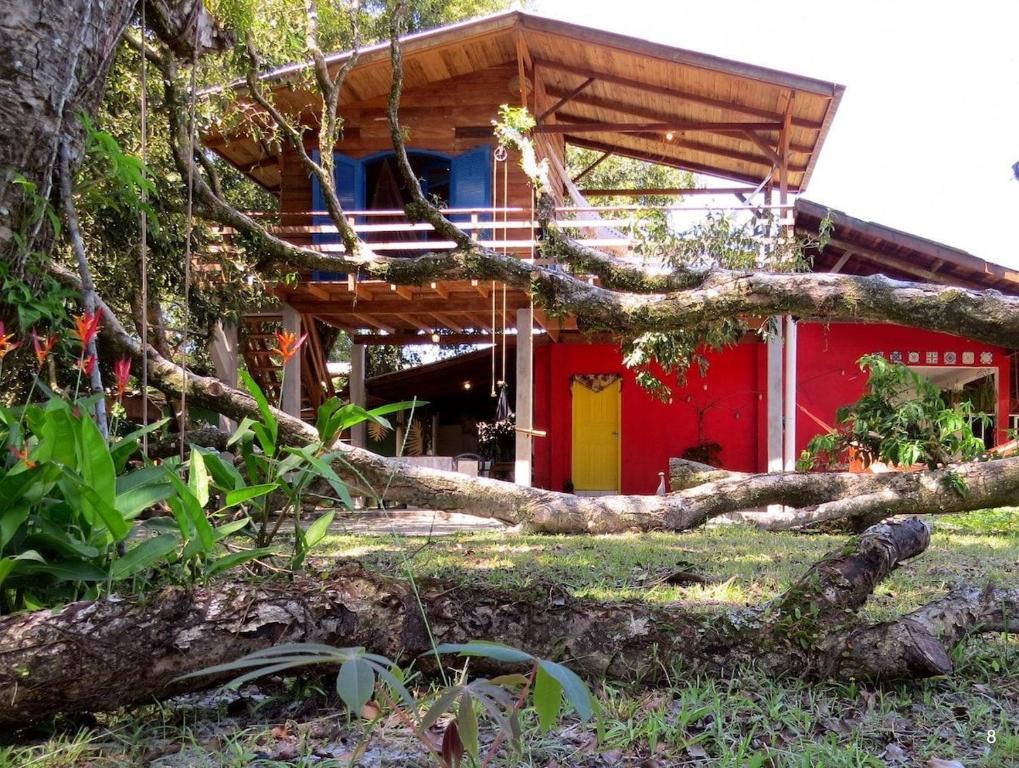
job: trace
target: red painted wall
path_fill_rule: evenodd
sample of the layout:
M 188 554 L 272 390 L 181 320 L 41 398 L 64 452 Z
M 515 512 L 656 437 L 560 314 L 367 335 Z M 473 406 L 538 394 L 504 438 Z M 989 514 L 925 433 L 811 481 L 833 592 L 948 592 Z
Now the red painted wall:
M 663 403 L 642 389 L 624 366 L 618 345 L 565 343 L 540 346 L 535 348 L 535 429 L 548 431 L 547 437 L 534 440 L 534 484 L 559 491 L 570 476 L 572 461 L 572 411 L 569 376 L 580 373 L 621 373 L 621 491 L 627 494 L 652 494 L 658 486 L 658 471 L 668 471 L 668 460 L 698 443 L 698 410 L 703 411 L 703 439 L 721 444 L 723 465 L 734 470 L 755 471 L 758 465 L 758 410 L 763 404 L 763 368 L 757 358 L 764 355 L 765 345 L 758 343 L 744 343 L 720 353 L 708 352 L 709 367 L 703 378 L 696 366 L 688 374 L 686 387 L 678 386 L 674 375 L 663 380 L 672 383 L 672 403 Z
M 1004 439 L 1008 414 L 1009 359 L 1004 349 L 946 334 L 925 331 L 893 325 L 799 323 L 797 369 L 798 376 L 796 441 L 797 453 L 804 448 L 811 438 L 824 430 L 802 410 L 807 410 L 828 424 L 834 424 L 837 409 L 858 399 L 864 391 L 866 377 L 855 362 L 865 354 L 881 352 L 887 358 L 894 352 L 901 353 L 902 361 L 909 364 L 909 352 L 916 352 L 919 356 L 919 365 L 928 365 L 926 358 L 928 352 L 937 353 L 937 362 L 930 365 L 946 365 L 945 353 L 955 353 L 955 367 L 971 367 L 963 363 L 963 352 L 972 352 L 975 367 L 996 367 L 998 371 L 998 407 L 997 420 L 999 442 Z M 990 353 L 991 363 L 981 362 L 981 353 Z
M 658 485 L 658 471 L 668 471 L 668 459 L 699 443 L 698 410 L 703 411 L 703 439 L 722 445 L 721 462 L 726 469 L 762 472 L 766 466 L 766 344 L 747 341 L 721 352 L 705 352 L 710 364 L 704 377 L 696 366 L 688 374 L 686 386 L 679 386 L 674 375 L 663 380 L 673 383 L 671 403 L 660 402 L 640 387 L 623 364 L 618 345 L 569 343 L 536 345 L 534 364 L 534 428 L 547 431 L 547 437 L 534 439 L 533 483 L 537 486 L 560 491 L 572 472 L 572 414 L 570 384 L 571 374 L 621 373 L 621 492 L 628 494 L 652 494 Z M 1009 360 L 1004 350 L 952 336 L 889 325 L 801 323 L 798 328 L 798 370 L 796 446 L 797 453 L 822 429 L 803 409 L 829 425 L 834 423 L 837 409 L 861 397 L 866 381 L 856 362 L 863 354 L 900 352 L 905 363 L 909 352 L 918 352 L 923 366 L 928 352 L 937 352 L 939 364 L 944 364 L 946 352 L 955 352 L 957 364 L 962 366 L 963 352 L 973 352 L 975 365 L 998 367 L 998 411 L 999 441 L 1004 439 L 1008 413 Z M 981 353 L 991 353 L 991 363 L 981 363 Z

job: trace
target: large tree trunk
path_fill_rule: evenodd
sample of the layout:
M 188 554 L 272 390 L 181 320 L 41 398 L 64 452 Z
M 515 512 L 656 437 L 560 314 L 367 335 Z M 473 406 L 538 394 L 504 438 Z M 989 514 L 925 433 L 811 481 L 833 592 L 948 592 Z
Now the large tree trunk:
M 724 474 L 720 479 L 696 485 L 665 496 L 620 496 L 588 497 L 519 486 L 512 483 L 413 466 L 342 443 L 333 446 L 344 458 L 334 468 L 357 493 L 428 509 L 455 511 L 547 533 L 609 533 L 633 530 L 688 530 L 724 514 L 771 505 L 795 507 L 795 523 L 801 525 L 862 515 L 935 514 L 953 513 L 1011 504 L 1019 493 L 1019 457 L 956 465 L 944 469 L 912 473 L 866 474 L 848 473 Z M 149 382 L 171 396 L 179 396 L 185 381 L 188 401 L 239 421 L 246 416 L 261 418 L 256 402 L 246 393 L 229 387 L 219 380 L 188 373 L 148 348 Z M 102 301 L 107 340 L 140 363 L 143 348 Z M 311 444 L 319 438 L 313 426 L 276 410 L 282 438 L 289 445 Z M 80 285 L 76 277 L 66 270 L 53 266 L 52 273 L 70 285 Z M 956 490 L 961 482 L 966 492 Z
M 656 607 L 638 602 L 602 603 L 569 597 L 556 588 L 511 592 L 443 582 L 419 581 L 418 590 L 430 630 L 438 642 L 500 641 L 548 658 L 565 661 L 582 675 L 654 683 L 673 660 L 683 659 L 685 667 L 724 672 L 751 660 L 771 673 L 815 678 L 851 675 L 881 678 L 914 678 L 951 672 L 949 649 L 968 632 L 1015 630 L 1019 607 L 1019 590 L 972 590 L 951 595 L 896 621 L 869 626 L 854 616 L 877 584 L 899 563 L 922 552 L 930 542 L 928 528 L 918 520 L 877 526 L 812 567 L 785 595 L 765 606 L 712 614 L 677 606 Z M 432 645 L 411 585 L 352 566 L 342 566 L 325 578 L 300 578 L 287 585 L 232 583 L 196 589 L 169 588 L 143 599 L 112 598 L 69 605 L 60 610 L 0 618 L 0 724 L 24 724 L 59 712 L 112 709 L 208 686 L 218 680 L 175 678 L 283 642 L 322 642 L 344 647 L 361 646 L 405 663 L 429 651 Z
M 4 94 L 0 102 L 0 258 L 20 270 L 29 251 L 47 252 L 54 234 L 23 183 L 14 183 L 19 178 L 35 186 L 37 199 L 47 200 L 56 189 L 57 160 L 62 145 L 67 147 L 72 174 L 81 163 L 83 135 L 79 114 L 93 115 L 104 90 L 107 73 L 121 37 L 135 10 L 137 0 L 8 0 L 0 5 L 0 93 Z M 187 56 L 224 47 L 230 40 L 218 31 L 199 0 L 148 0 L 148 15 L 158 33 L 179 55 Z

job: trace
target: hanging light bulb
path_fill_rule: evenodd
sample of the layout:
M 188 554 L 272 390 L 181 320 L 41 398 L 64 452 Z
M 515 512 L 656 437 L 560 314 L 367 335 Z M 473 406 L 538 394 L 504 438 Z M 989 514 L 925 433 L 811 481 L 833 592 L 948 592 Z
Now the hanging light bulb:
M 672 131 L 668 131 L 665 137 L 667 141 L 673 141 L 674 137 L 674 133 Z
M 472 386 L 471 382 L 470 380 L 466 380 L 465 382 L 464 380 L 463 388 L 466 390 L 470 390 Z
M 431 339 L 432 343 L 437 344 L 439 343 L 440 339 L 440 335 L 437 331 L 433 331 L 431 335 Z

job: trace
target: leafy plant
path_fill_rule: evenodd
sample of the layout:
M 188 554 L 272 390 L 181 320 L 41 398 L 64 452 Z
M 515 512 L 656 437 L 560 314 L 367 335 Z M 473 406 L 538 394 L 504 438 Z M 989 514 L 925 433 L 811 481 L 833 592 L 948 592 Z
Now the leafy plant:
M 318 439 L 314 444 L 297 447 L 285 446 L 280 439 L 278 422 L 262 390 L 246 371 L 240 371 L 240 379 L 259 407 L 260 419 L 245 417 L 227 444 L 236 445 L 241 458 L 240 469 L 223 460 L 216 453 L 193 449 L 191 462 L 194 469 L 201 464 L 213 488 L 224 495 L 226 507 L 237 507 L 248 511 L 253 523 L 250 533 L 257 549 L 264 550 L 273 546 L 285 520 L 292 520 L 294 539 L 289 565 L 293 570 L 301 567 L 311 549 L 323 539 L 336 513 L 332 510 L 322 513 L 306 528 L 302 522 L 301 515 L 306 498 L 313 495 L 314 481 L 324 481 L 343 505 L 352 510 L 353 502 L 347 487 L 332 467 L 333 462 L 344 462 L 342 452 L 331 449 L 342 432 L 366 421 L 390 429 L 391 425 L 384 415 L 414 406 L 412 402 L 400 402 L 370 410 L 334 399 L 327 400 L 319 409 L 316 422 Z
M 818 464 L 825 466 L 848 462 L 851 453 L 859 457 L 866 467 L 878 460 L 901 468 L 920 464 L 932 469 L 956 462 L 973 460 L 985 454 L 986 448 L 982 439 L 974 434 L 973 424 L 990 424 L 990 415 L 975 410 L 968 400 L 949 406 L 936 385 L 905 365 L 887 360 L 882 355 L 866 355 L 859 360 L 860 369 L 869 373 L 866 392 L 859 400 L 837 410 L 838 429 L 814 437 L 803 452 L 798 463 L 801 469 L 809 469 Z
M 97 590 L 99 585 L 133 578 L 170 555 L 177 545 L 177 538 L 154 536 L 127 548 L 134 521 L 144 510 L 170 497 L 174 489 L 167 471 L 159 467 L 144 467 L 126 471 L 127 461 L 137 449 L 141 433 L 161 427 L 160 423 L 134 433 L 108 446 L 92 419 L 78 415 L 76 407 L 55 397 L 43 405 L 31 405 L 16 409 L 0 408 L 0 437 L 9 450 L 0 467 L 0 496 L 5 502 L 0 514 L 0 601 L 4 610 L 60 602 Z
M 518 754 L 522 751 L 521 713 L 530 701 L 542 732 L 546 732 L 559 720 L 566 702 L 582 720 L 589 720 L 595 714 L 595 701 L 587 685 L 568 667 L 505 645 L 481 640 L 460 644 L 440 644 L 433 652 L 485 658 L 500 663 L 526 666 L 526 672 L 505 674 L 490 678 L 464 679 L 436 690 L 429 696 L 417 700 L 406 687 L 404 673 L 394 661 L 361 648 L 339 648 L 318 644 L 289 643 L 255 652 L 235 661 L 199 670 L 180 679 L 243 671 L 227 685 L 235 687 L 262 677 L 317 664 L 338 665 L 335 690 L 352 715 L 361 717 L 374 696 L 385 701 L 431 753 L 437 753 L 444 768 L 456 768 L 466 755 L 483 768 L 491 764 L 501 744 L 505 742 Z M 496 737 L 482 756 L 479 734 L 479 715 L 488 719 L 496 728 Z M 441 740 L 436 741 L 429 730 L 442 718 L 453 714 L 444 727 Z

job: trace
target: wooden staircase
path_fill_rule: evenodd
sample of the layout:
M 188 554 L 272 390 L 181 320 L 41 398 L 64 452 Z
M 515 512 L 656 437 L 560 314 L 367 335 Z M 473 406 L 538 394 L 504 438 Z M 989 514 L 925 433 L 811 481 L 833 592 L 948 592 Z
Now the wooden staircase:
M 276 344 L 276 333 L 282 329 L 282 315 L 278 313 L 262 313 L 243 317 L 239 331 L 239 347 L 248 371 L 271 403 L 279 403 L 282 378 L 282 368 L 272 351 Z M 301 315 L 302 332 L 309 336 L 301 349 L 301 376 L 302 386 L 301 417 L 306 421 L 314 421 L 319 406 L 327 399 L 335 396 L 336 392 L 327 368 L 327 351 L 336 340 L 337 331 L 316 321 L 312 315 Z

